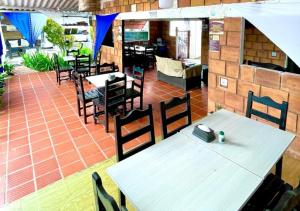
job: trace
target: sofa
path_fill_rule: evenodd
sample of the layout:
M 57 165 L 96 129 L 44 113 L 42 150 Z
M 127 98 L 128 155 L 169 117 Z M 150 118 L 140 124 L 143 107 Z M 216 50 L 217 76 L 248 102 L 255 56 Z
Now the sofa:
M 171 59 L 157 56 L 154 57 L 156 57 L 157 79 L 178 87 L 182 88 L 186 91 L 195 87 L 200 87 L 201 89 L 201 68 L 202 70 L 201 64 L 193 65 L 186 67 L 185 66 L 181 61 Z

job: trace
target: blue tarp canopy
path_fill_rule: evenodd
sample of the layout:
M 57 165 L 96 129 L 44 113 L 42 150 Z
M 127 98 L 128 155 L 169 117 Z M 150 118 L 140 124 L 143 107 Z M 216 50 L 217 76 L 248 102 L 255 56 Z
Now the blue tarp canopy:
M 0 32 L 0 73 L 2 73 L 4 69 L 3 70 L 2 64 L 2 60 L 3 50 L 2 39 L 1 30 Z M 1 24 L 0 26 L 1 28 Z
M 10 23 L 14 25 L 31 46 L 33 46 L 40 35 L 41 35 L 43 27 L 46 23 L 47 18 L 45 15 L 36 13 L 22 12 L 4 12 L 5 17 L 10 21 Z
M 96 15 L 96 32 L 95 37 L 94 54 L 94 59 L 96 59 L 98 51 L 99 51 L 106 34 L 112 23 L 116 17 L 119 13 L 113 13 L 115 14 L 105 15 Z

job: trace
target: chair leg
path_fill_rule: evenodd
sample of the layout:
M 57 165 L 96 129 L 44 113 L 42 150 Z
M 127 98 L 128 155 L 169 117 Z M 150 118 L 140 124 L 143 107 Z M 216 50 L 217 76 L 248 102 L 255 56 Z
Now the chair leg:
M 83 103 L 83 107 L 84 119 L 84 123 L 87 124 L 87 118 L 86 109 L 86 105 L 87 104 Z
M 125 207 L 126 205 L 126 199 L 124 194 L 120 191 L 119 190 L 119 194 L 120 198 L 119 196 L 120 202 L 119 200 L 120 205 Z
M 105 110 L 105 130 L 107 134 L 109 131 L 109 119 L 108 112 L 109 111 Z
M 281 156 L 280 160 L 276 163 L 276 171 L 275 173 L 280 179 L 282 175 L 282 163 L 283 159 Z
M 142 111 L 143 107 L 143 98 L 144 97 L 140 96 L 140 108 Z
M 96 114 L 97 112 L 96 105 L 92 106 L 94 107 L 94 111 L 93 115 L 94 119 L 94 124 L 98 123 L 97 122 L 97 121 L 96 117 L 97 119 Z
M 61 85 L 60 74 L 58 76 L 58 81 L 59 85 Z
M 131 110 L 133 110 L 134 98 L 131 98 Z
M 79 116 L 81 116 L 81 112 L 80 101 L 81 100 L 77 99 L 77 107 Z

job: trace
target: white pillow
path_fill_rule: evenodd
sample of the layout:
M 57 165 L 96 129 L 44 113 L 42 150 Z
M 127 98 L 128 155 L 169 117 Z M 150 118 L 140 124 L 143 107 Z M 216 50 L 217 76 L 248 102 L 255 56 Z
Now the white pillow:
M 7 41 L 9 42 L 11 47 L 14 48 L 20 46 L 18 44 L 18 40 L 9 40 L 11 41 Z
M 28 47 L 29 45 L 28 41 L 23 39 L 21 39 L 21 46 L 24 47 Z

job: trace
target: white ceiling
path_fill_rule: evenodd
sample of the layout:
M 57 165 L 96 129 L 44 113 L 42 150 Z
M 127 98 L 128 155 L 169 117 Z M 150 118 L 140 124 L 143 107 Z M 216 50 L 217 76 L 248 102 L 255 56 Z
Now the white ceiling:
M 4 9 L 31 10 L 40 10 L 65 11 L 78 11 L 78 0 L 0 0 L 0 9 Z

